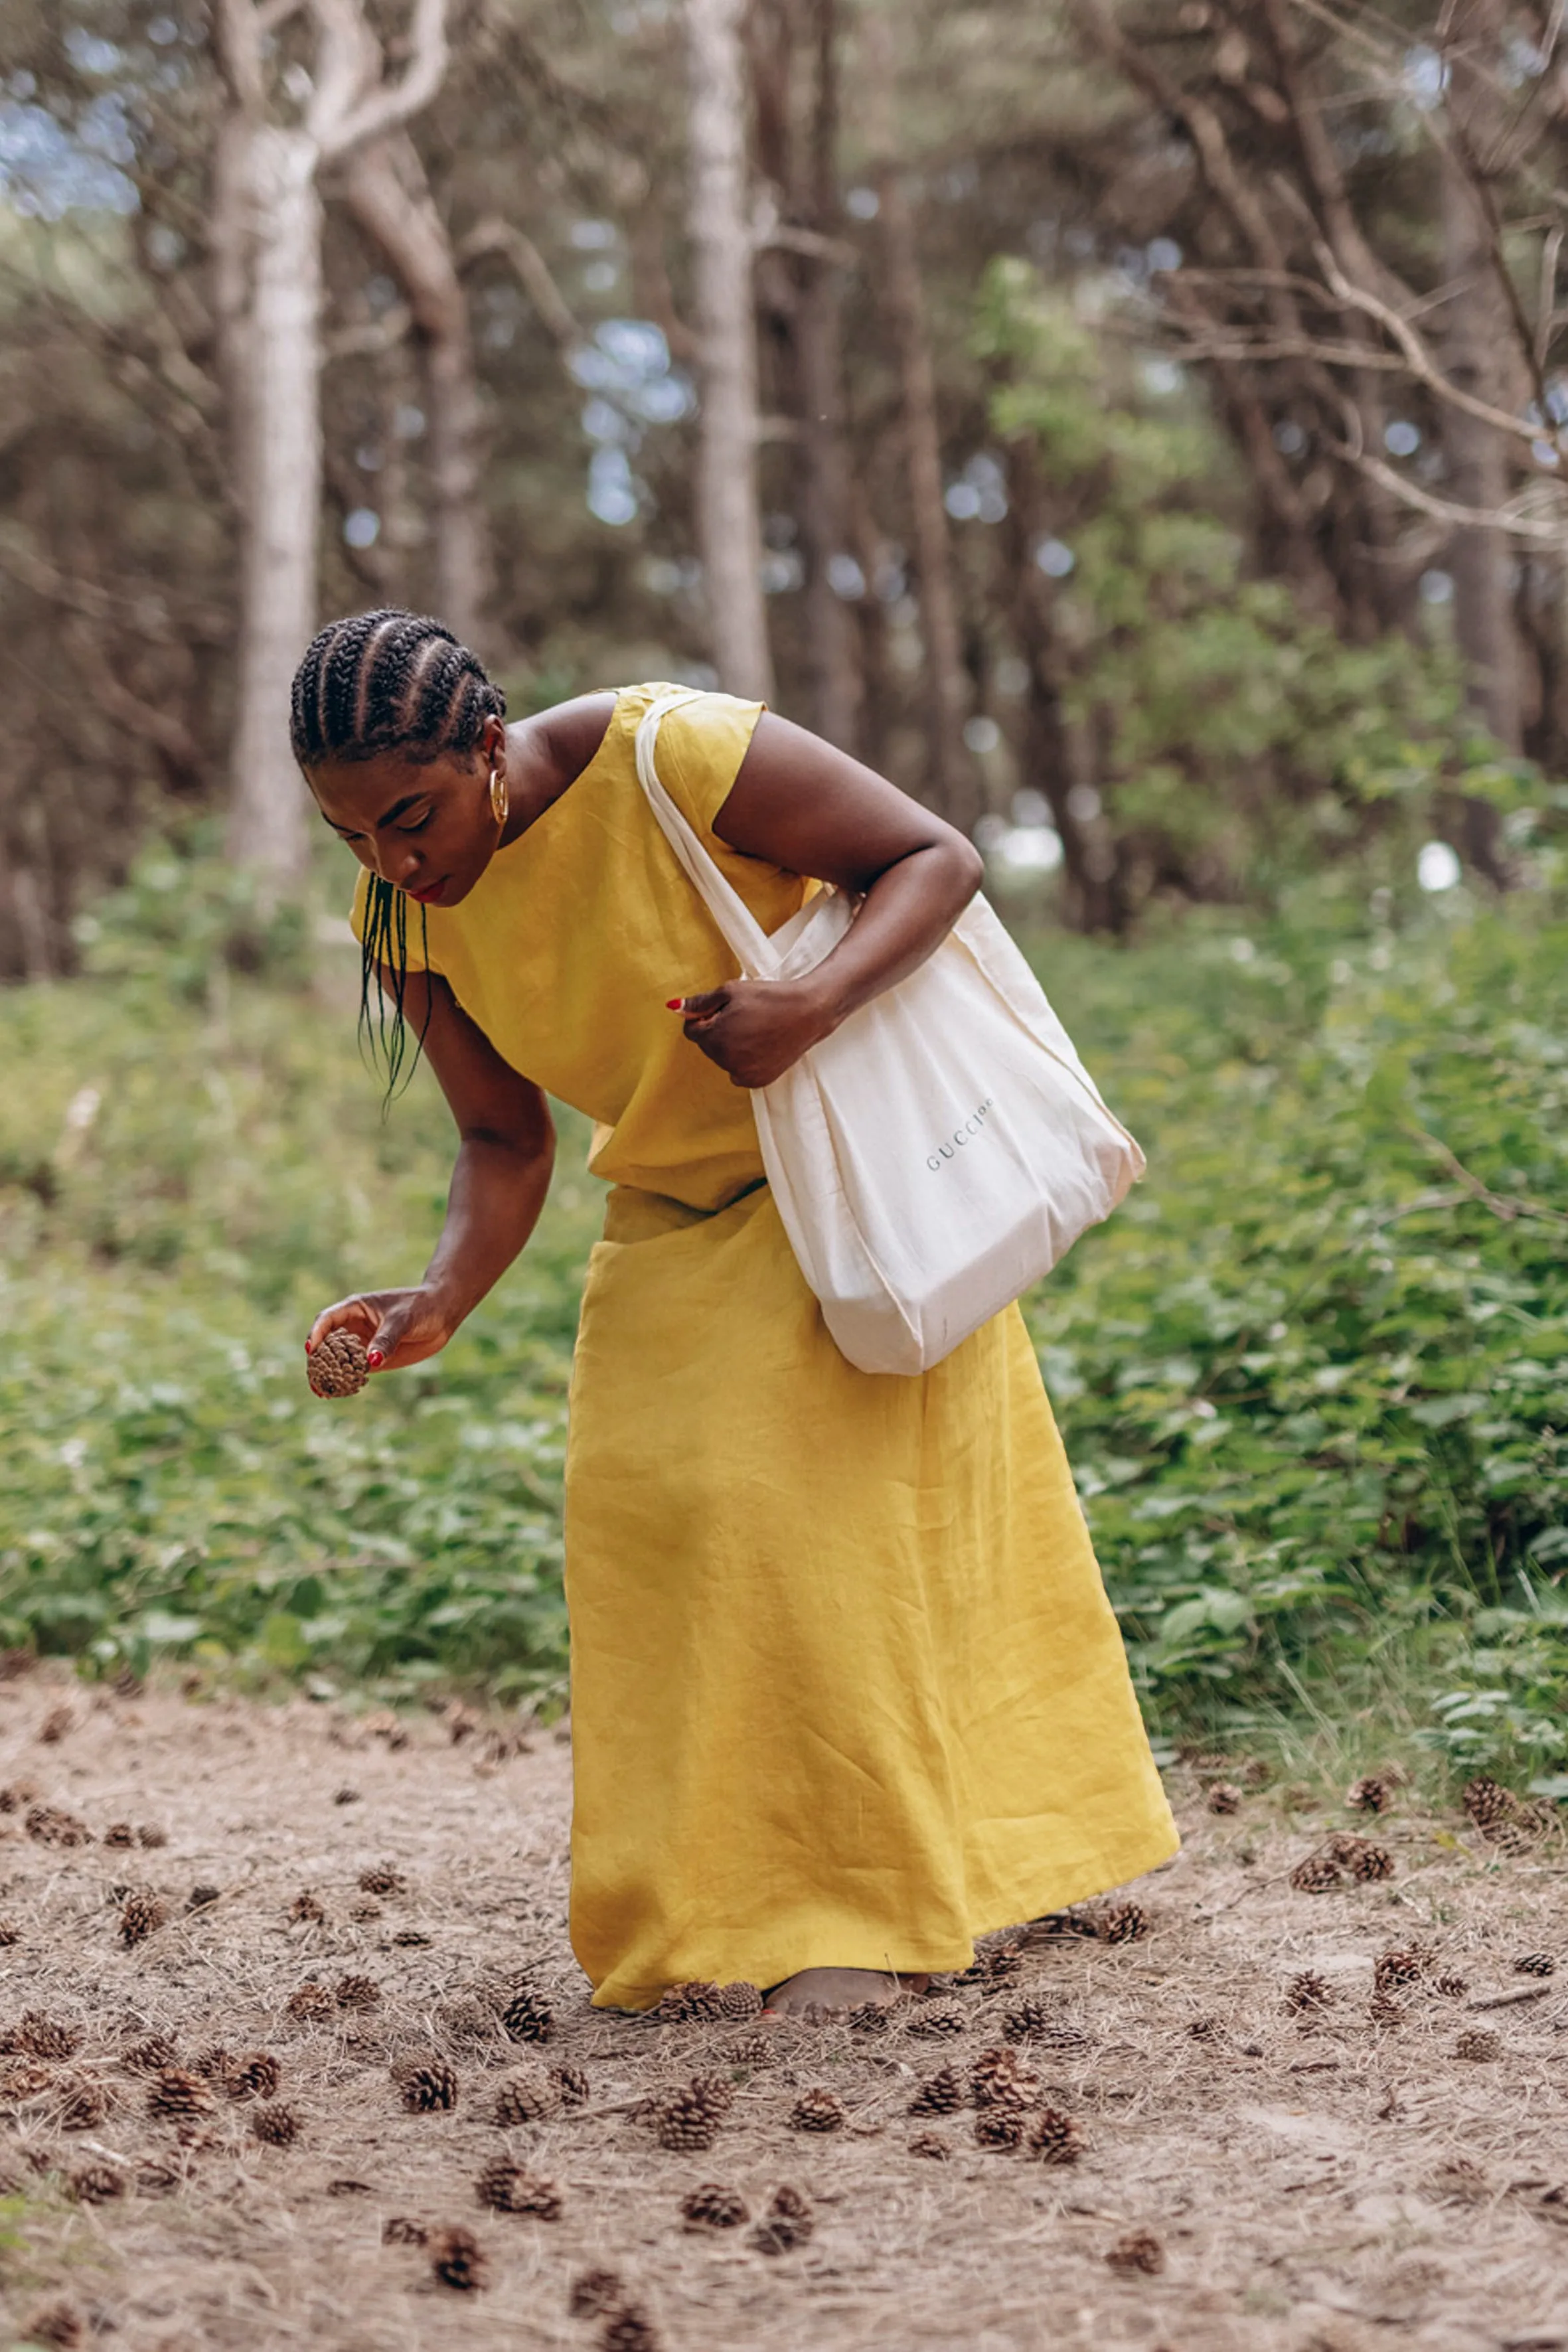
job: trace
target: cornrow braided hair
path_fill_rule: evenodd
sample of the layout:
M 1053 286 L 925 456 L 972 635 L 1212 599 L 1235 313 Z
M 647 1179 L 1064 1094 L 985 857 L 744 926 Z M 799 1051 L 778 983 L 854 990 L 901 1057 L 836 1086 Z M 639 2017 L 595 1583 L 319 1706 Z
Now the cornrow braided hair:
M 395 608 L 382 608 L 333 622 L 314 636 L 299 667 L 292 684 L 290 728 L 293 755 L 304 769 L 327 761 L 356 762 L 393 750 L 417 764 L 471 751 L 479 742 L 488 718 L 505 716 L 505 698 L 474 655 L 436 619 Z M 360 1034 L 374 1061 L 379 1054 L 388 1075 L 387 1100 L 397 1092 L 406 1056 L 407 898 L 392 885 L 373 875 L 368 883 L 362 958 Z M 413 1076 L 428 1024 L 428 1007 L 404 1083 Z

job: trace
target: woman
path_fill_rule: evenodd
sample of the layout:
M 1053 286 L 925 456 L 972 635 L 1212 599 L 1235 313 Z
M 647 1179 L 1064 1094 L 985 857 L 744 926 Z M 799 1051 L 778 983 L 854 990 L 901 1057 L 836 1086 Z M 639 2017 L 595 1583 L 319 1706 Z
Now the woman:
M 591 1168 L 614 1187 L 587 1276 L 571 1394 L 565 1514 L 575 1774 L 571 1934 L 599 2006 L 641 2010 L 688 1979 L 757 1982 L 778 2011 L 839 2010 L 972 1960 L 973 1937 L 1118 1885 L 1169 1856 L 1177 1843 L 1034 1355 L 1015 1307 L 919 1379 L 865 1375 L 840 1357 L 800 1276 L 763 1178 L 749 1097 L 937 948 L 982 878 L 976 853 L 953 829 L 854 761 L 752 703 L 705 694 L 665 719 L 657 749 L 661 779 L 767 931 L 785 921 L 821 879 L 864 897 L 853 929 L 806 980 L 745 982 L 660 832 L 634 772 L 635 727 L 659 688 L 588 695 L 507 728 L 502 699 L 474 657 L 433 620 L 380 611 L 336 623 L 314 640 L 294 681 L 293 746 L 322 814 L 363 866 L 353 917 L 395 1076 L 411 1036 L 428 1056 L 461 1136 L 443 1234 L 420 1285 L 343 1300 L 317 1318 L 307 1348 L 340 1327 L 360 1335 L 378 1372 L 436 1354 L 524 1246 L 544 1201 L 553 1152 L 547 1090 L 596 1121 Z

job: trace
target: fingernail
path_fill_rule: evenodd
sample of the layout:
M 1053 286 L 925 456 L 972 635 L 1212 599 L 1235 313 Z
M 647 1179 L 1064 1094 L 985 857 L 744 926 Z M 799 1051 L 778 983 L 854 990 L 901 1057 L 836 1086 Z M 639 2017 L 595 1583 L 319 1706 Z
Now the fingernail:
M 307 1354 L 312 1353 L 312 1344 L 308 1338 L 304 1343 L 304 1349 Z
M 667 1000 L 667 1009 L 675 1010 L 679 1010 L 683 1008 L 685 1000 L 679 997 L 671 1000 Z
M 377 1349 L 373 1349 L 367 1352 L 367 1364 L 372 1368 L 380 1368 L 385 1360 L 383 1352 Z

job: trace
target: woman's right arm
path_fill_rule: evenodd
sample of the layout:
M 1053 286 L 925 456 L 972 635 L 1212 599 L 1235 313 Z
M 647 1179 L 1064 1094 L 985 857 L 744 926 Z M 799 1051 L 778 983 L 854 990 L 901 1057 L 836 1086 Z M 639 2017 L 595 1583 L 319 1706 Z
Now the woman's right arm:
M 372 1370 L 403 1369 L 437 1352 L 522 1250 L 544 1204 L 553 1160 L 555 1133 L 542 1090 L 511 1068 L 459 1006 L 441 977 L 410 971 L 405 998 L 405 1019 L 415 1036 L 426 1024 L 425 1051 L 453 1113 L 460 1138 L 442 1235 L 418 1286 L 360 1295 L 341 1301 L 320 1313 L 305 1343 L 308 1353 L 332 1329 L 347 1328 L 366 1343 Z

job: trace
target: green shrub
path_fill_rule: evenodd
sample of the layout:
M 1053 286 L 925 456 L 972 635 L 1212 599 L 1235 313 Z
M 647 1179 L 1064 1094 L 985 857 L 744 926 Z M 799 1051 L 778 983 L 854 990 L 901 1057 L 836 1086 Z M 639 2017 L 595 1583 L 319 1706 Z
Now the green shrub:
M 1531 898 L 1485 913 L 1455 892 L 1402 929 L 1316 893 L 1267 929 L 1199 919 L 1127 950 L 1054 933 L 1036 945 L 1052 998 L 1152 1159 L 1147 1181 L 1027 1305 L 1141 1686 L 1167 1731 L 1398 1706 L 1439 1752 L 1568 1787 L 1568 934 Z M 0 1249 L 8 1349 L 0 1370 L 0 1638 L 79 1655 L 89 1668 L 187 1654 L 247 1677 L 361 1678 L 392 1688 L 455 1676 L 514 1691 L 554 1687 L 563 1668 L 559 1480 L 575 1300 L 600 1213 L 581 1121 L 566 1117 L 555 1188 L 536 1243 L 442 1358 L 341 1405 L 309 1397 L 299 1347 L 314 1309 L 349 1289 L 416 1277 L 437 1226 L 450 1160 L 450 1124 L 426 1072 L 387 1116 L 353 1043 L 356 963 L 340 923 L 304 971 L 174 994 L 145 972 L 19 989 L 0 997 L 10 1086 L 0 1108 Z

